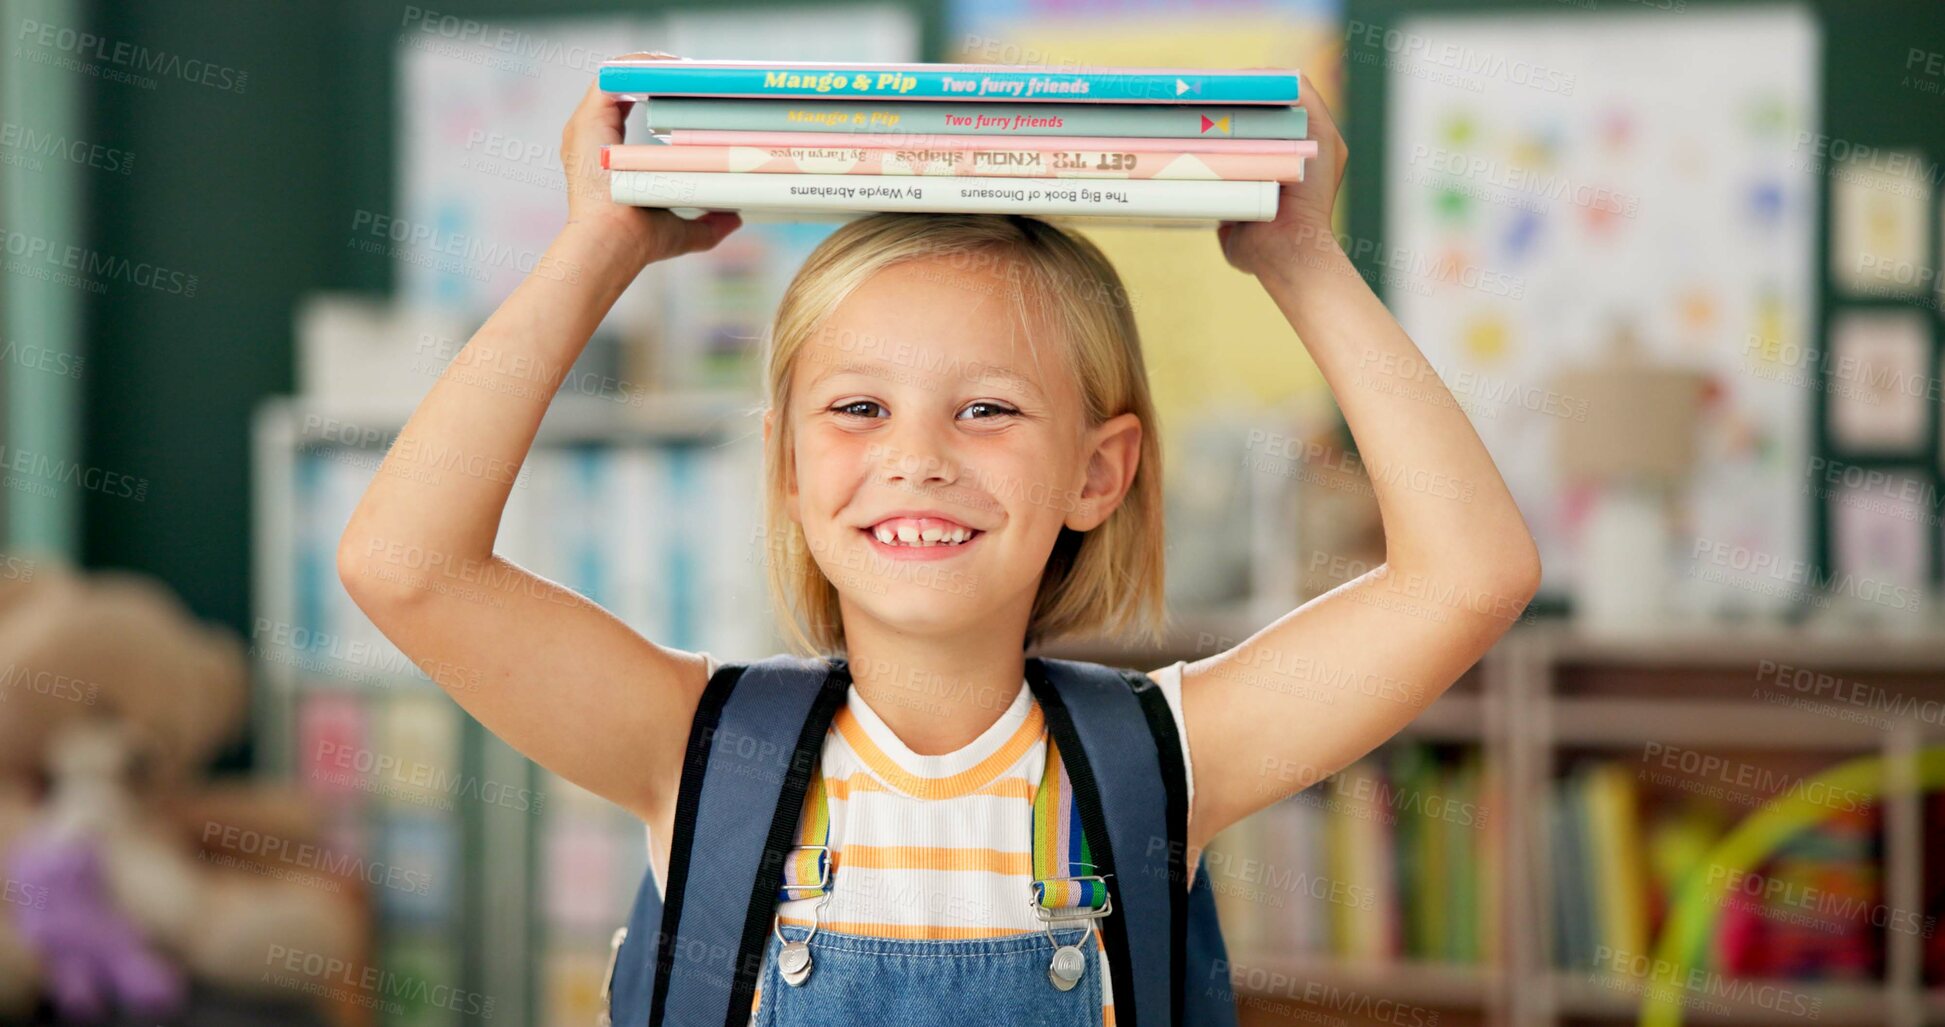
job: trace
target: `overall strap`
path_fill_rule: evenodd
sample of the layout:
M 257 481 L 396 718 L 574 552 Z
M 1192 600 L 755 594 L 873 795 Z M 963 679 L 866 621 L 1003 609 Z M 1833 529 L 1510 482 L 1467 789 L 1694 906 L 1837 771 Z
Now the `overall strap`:
M 666 892 L 656 958 L 647 1025 L 741 1025 L 748 1018 L 758 980 L 761 957 L 794 834 L 824 735 L 842 702 L 849 679 L 846 662 L 776 656 L 755 662 L 723 687 L 713 680 L 694 716 L 676 809 Z
M 1105 879 L 1098 878 L 1095 858 L 1082 824 L 1070 774 L 1061 757 L 1057 741 L 1050 735 L 1047 741 L 1045 764 L 1032 806 L 1031 865 L 1036 902 L 1051 911 L 1103 909 L 1108 897 Z
M 821 762 L 813 763 L 813 770 L 806 792 L 795 844 L 785 857 L 781 882 L 776 898 L 779 902 L 823 896 L 829 889 L 836 868 L 829 845 L 831 819 L 826 785 L 822 773 Z
M 1027 678 L 1046 716 L 1052 742 L 1059 745 L 1095 874 L 1105 877 L 1115 913 L 1103 920 L 1102 933 L 1113 979 L 1117 1024 L 1183 1023 L 1189 915 L 1186 840 L 1187 815 L 1186 774 L 1173 717 L 1158 686 L 1145 675 L 1086 662 L 1029 657 Z

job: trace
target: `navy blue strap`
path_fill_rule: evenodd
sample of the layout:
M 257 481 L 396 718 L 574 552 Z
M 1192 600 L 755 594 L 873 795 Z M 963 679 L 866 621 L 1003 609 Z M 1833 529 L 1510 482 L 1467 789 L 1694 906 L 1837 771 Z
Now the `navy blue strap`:
M 675 944 L 655 945 L 653 990 L 648 1025 L 739 1025 L 747 1022 L 758 979 L 764 934 L 769 928 L 784 861 L 823 736 L 843 700 L 849 676 L 845 663 L 777 656 L 752 663 L 734 682 L 699 705 L 692 729 L 675 818 L 666 895 L 658 939 L 675 939 Z
M 1100 869 L 1107 879 L 1116 912 L 1101 924 L 1113 981 L 1117 1023 L 1134 1027 L 1145 1012 L 1151 1023 L 1181 1023 L 1189 905 L 1186 869 L 1186 778 L 1173 719 L 1152 679 L 1091 663 L 1035 657 L 1027 661 L 1028 677 L 1073 780 L 1076 804 Z M 1127 924 L 1143 925 L 1144 930 L 1128 932 Z
M 1186 968 L 1190 976 L 1184 978 L 1186 1012 L 1177 1022 L 1195 1027 L 1237 1027 L 1238 1016 L 1226 946 L 1221 934 L 1216 900 L 1206 861 L 1199 860 L 1193 886 L 1188 897 L 1188 934 L 1186 944 Z
M 625 933 L 613 959 L 609 999 L 612 1023 L 631 1026 L 649 1023 L 661 956 L 661 928 L 667 907 L 658 893 L 652 867 L 644 872 Z M 704 764 L 708 745 L 725 703 L 747 666 L 739 662 L 721 664 L 706 685 L 692 719 L 677 800 L 699 784 L 699 775 L 689 769 Z M 687 859 L 691 838 L 679 820 L 672 841 L 667 891 L 671 902 L 679 906 L 688 865 Z

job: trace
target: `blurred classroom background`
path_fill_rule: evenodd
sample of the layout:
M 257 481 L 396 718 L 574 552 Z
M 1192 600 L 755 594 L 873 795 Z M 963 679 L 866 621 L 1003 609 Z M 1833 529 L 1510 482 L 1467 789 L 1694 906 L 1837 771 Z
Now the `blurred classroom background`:
M 363 619 L 339 587 L 332 553 L 346 516 L 410 408 L 539 255 L 564 216 L 559 129 L 601 59 L 640 48 L 704 57 L 1301 67 L 1334 110 L 1353 151 L 1338 227 L 1343 245 L 1430 359 L 1427 367 L 1361 369 L 1389 389 L 1443 378 L 1495 454 L 1542 546 L 1547 582 L 1503 642 L 1400 737 L 1348 770 L 1229 831 L 1209 854 L 1246 1024 L 1945 1024 L 1945 634 L 1941 629 L 1940 161 L 1945 159 L 1945 15 L 1934 0 L 1288 0 L 803 3 L 142 3 L 0 0 L 0 806 L 0 1023 L 64 1022 L 46 984 L 57 970 L 112 972 L 117 994 L 180 1011 L 140 1023 L 392 1025 L 594 1024 L 609 947 L 646 865 L 642 827 L 490 739 Z M 619 303 L 565 384 L 513 495 L 500 551 L 602 603 L 659 642 L 736 659 L 782 651 L 763 597 L 753 402 L 760 338 L 781 286 L 829 225 L 751 224 L 711 253 L 651 268 Z M 1383 560 L 1372 491 L 1316 370 L 1266 297 L 1200 233 L 1095 228 L 1136 303 L 1166 443 L 1172 636 L 1162 649 L 1075 638 L 1048 651 L 1146 669 L 1222 651 L 1285 610 Z M 1314 666 L 1302 672 L 1326 716 L 1332 689 L 1390 687 Z

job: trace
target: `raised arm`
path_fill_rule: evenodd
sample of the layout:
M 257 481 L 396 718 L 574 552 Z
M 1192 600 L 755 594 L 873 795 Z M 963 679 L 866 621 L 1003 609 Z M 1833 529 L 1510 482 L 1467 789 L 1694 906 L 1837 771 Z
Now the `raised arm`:
M 1231 264 L 1258 277 L 1322 372 L 1358 445 L 1357 469 L 1367 480 L 1380 508 L 1387 550 L 1384 564 L 1285 615 L 1228 651 L 1192 663 L 1184 670 L 1183 701 L 1197 776 L 1190 842 L 1199 846 L 1228 825 L 1344 767 L 1398 731 L 1484 654 L 1518 617 L 1539 585 L 1540 561 L 1529 531 L 1484 446 L 1444 384 L 1352 265 L 1330 228 L 1331 209 L 1347 152 L 1328 110 L 1306 79 L 1300 91 L 1319 150 L 1302 183 L 1286 183 L 1274 222 L 1225 224 L 1217 233 Z M 1267 458 L 1297 463 L 1315 456 L 1283 445 Z
M 652 261 L 712 247 L 740 223 L 735 216 L 714 214 L 690 223 L 665 212 L 613 205 L 598 158 L 602 144 L 621 142 L 627 106 L 591 87 L 563 131 L 562 157 L 568 185 L 568 220 L 531 273 L 483 324 L 412 414 L 355 510 L 341 539 L 336 561 L 344 588 L 382 631 L 490 731 L 547 768 L 649 820 L 672 802 L 689 724 L 704 682 L 702 657 L 655 645 L 580 596 L 494 555 L 494 543 L 505 505 L 551 399 L 598 324 L 628 284 Z

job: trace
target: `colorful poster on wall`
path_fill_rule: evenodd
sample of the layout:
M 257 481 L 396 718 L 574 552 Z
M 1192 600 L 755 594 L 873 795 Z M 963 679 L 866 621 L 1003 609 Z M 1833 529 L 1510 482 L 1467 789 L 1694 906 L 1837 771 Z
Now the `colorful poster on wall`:
M 1556 480 L 1554 445 L 1558 419 L 1582 408 L 1573 398 L 1546 395 L 1554 368 L 1591 363 L 1623 332 L 1636 334 L 1650 359 L 1706 371 L 1711 383 L 1697 443 L 1698 463 L 1675 526 L 1675 602 L 1687 609 L 1770 610 L 1793 601 L 1738 568 L 1800 564 L 1810 550 L 1809 505 L 1801 484 L 1810 443 L 1810 388 L 1818 382 L 1811 318 L 1816 287 L 1816 166 L 1800 152 L 1801 138 L 1818 130 L 1818 28 L 1808 10 L 1790 7 L 1691 8 L 1679 18 L 1643 12 L 1426 16 L 1349 38 L 1347 60 L 1382 59 L 1389 80 L 1383 296 L 1469 412 L 1537 536 L 1546 572 L 1543 593 L 1566 594 L 1576 573 L 1572 540 L 1590 504 Z M 1719 566 L 1689 557 L 1697 552 L 1728 553 Z
M 1931 500 L 1935 492 L 1915 469 L 1886 468 L 1864 481 L 1828 489 L 1833 569 L 1831 573 L 1835 602 L 1888 623 L 1912 623 L 1909 615 L 1923 605 L 1930 564 Z
M 1873 151 L 1849 154 L 1830 165 L 1831 279 L 1848 294 L 1866 296 L 1921 296 L 1928 284 L 1928 229 L 1934 166 L 1917 151 Z M 1833 158 L 1839 147 L 1825 146 Z
M 1887 452 L 1909 456 L 1924 449 L 1933 395 L 1930 386 L 1930 332 L 1923 312 L 1916 310 L 1840 310 L 1830 318 L 1829 399 L 1826 406 L 1832 445 L 1846 452 Z

